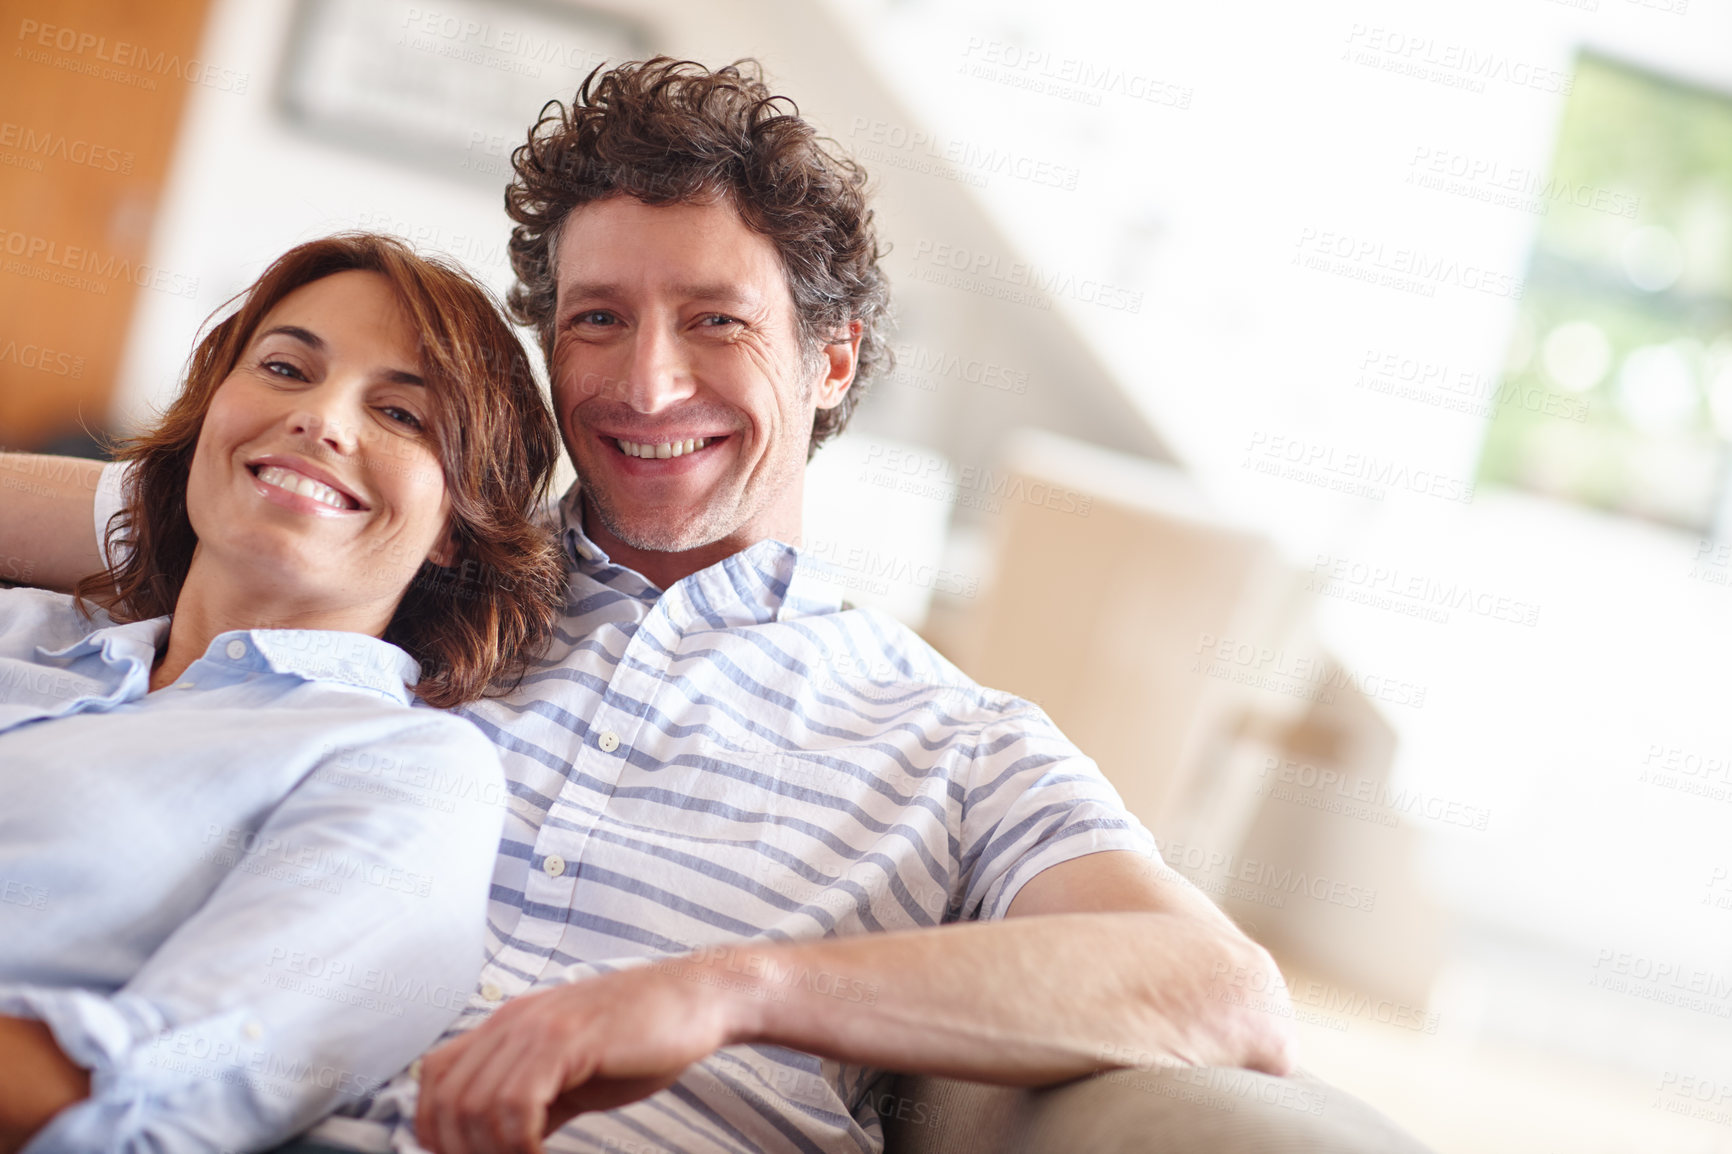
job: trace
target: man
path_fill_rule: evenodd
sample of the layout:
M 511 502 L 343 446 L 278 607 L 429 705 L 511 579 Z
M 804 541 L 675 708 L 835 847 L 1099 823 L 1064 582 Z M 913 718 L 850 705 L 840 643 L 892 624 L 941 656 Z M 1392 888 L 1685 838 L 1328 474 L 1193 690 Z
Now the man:
M 513 310 L 540 335 L 566 445 L 581 479 L 560 508 L 571 577 L 567 618 L 547 659 L 513 694 L 466 711 L 500 746 L 513 794 L 494 882 L 487 968 L 451 1039 L 375 1098 L 363 1119 L 336 1119 L 315 1132 L 320 1141 L 381 1149 L 391 1128 L 442 1154 L 499 1151 L 553 1150 L 871 1150 L 881 1142 L 869 1092 L 882 1070 L 934 1073 L 1013 1085 L 1044 1085 L 1139 1061 L 1290 1070 L 1292 1042 L 1284 1018 L 1221 996 L 1214 975 L 1254 973 L 1256 988 L 1280 985 L 1270 958 L 1169 869 L 1094 766 L 1028 703 L 975 686 L 905 628 L 835 601 L 798 553 L 804 462 L 845 423 L 865 380 L 883 365 L 885 292 L 860 169 L 834 154 L 748 70 L 655 60 L 590 77 L 570 107 L 536 125 L 506 200 L 515 221 Z M 89 522 L 94 474 L 44 473 L 39 459 L 12 458 L 18 493 L 0 552 L 30 558 L 36 581 L 65 583 L 98 565 L 71 525 Z

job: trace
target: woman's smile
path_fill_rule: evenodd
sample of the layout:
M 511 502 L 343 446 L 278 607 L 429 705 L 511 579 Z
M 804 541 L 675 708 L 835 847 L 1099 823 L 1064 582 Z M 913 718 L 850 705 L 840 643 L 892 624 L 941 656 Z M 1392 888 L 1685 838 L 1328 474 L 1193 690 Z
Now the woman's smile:
M 268 499 L 287 508 L 324 515 L 332 512 L 343 513 L 365 511 L 369 507 L 351 492 L 338 488 L 333 479 L 329 484 L 323 472 L 303 463 L 294 463 L 277 458 L 251 463 L 247 468 L 256 480 L 259 491 Z M 308 502 L 317 507 L 307 510 Z

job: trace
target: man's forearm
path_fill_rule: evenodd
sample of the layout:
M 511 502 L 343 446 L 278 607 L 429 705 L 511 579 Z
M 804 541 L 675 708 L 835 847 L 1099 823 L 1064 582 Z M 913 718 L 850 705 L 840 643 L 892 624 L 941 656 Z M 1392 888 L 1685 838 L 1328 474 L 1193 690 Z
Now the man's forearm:
M 69 1061 L 46 1026 L 38 1021 L 0 1016 L 0 1154 L 13 1154 L 60 1111 L 88 1097 L 90 1089 L 89 1072 Z
M 94 498 L 103 463 L 89 460 L 7 452 L 0 454 L 0 580 L 69 591 L 79 580 L 103 568 L 94 528 Z
M 869 1067 L 1015 1085 L 1046 1085 L 1113 1067 L 1179 1064 L 1241 1066 L 1284 1075 L 1294 1065 L 1293 1035 L 1281 977 L 1272 960 L 1188 883 L 1149 856 L 1123 851 L 1088 854 L 1046 869 L 1022 885 L 1002 920 L 814 941 L 725 943 L 514 998 L 482 1025 L 439 1048 L 424 1060 L 416 1127 L 421 1142 L 441 1154 L 540 1151 L 540 1136 L 582 1111 L 611 1109 L 671 1085 L 688 1067 L 727 1045 L 769 1043 Z
M 772 1043 L 870 1067 L 1021 1085 L 1049 1084 L 1114 1066 L 1157 1064 L 1241 1065 L 1283 1075 L 1291 1068 L 1290 1031 L 1278 1005 L 1247 1005 L 1227 976 L 1263 969 L 1270 971 L 1256 987 L 1279 989 L 1280 978 L 1266 954 L 1238 936 L 1184 914 L 1143 912 L 1063 914 L 781 945 L 746 944 L 712 948 L 662 965 L 681 978 L 715 986 L 735 1001 L 739 1041 Z

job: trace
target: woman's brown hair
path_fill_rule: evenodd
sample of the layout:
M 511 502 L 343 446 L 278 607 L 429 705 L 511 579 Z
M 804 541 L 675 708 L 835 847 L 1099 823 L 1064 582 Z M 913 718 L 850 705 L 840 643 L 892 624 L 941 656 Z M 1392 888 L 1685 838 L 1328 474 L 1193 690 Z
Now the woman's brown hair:
M 137 621 L 173 612 L 198 543 L 186 510 L 187 481 L 201 429 L 215 391 L 232 371 L 266 314 L 295 289 L 351 269 L 376 273 L 388 280 L 416 334 L 432 415 L 429 431 L 450 500 L 454 554 L 447 566 L 422 563 L 383 636 L 409 653 L 423 669 L 415 693 L 429 704 L 446 709 L 514 685 L 549 642 L 564 599 L 564 567 L 552 536 L 535 523 L 559 450 L 558 432 L 521 344 L 486 289 L 454 265 L 417 255 L 402 241 L 374 234 L 347 233 L 299 245 L 278 258 L 244 294 L 237 310 L 210 329 L 192 353 L 183 388 L 153 428 L 116 446 L 115 459 L 131 462 L 122 508 L 106 528 L 110 570 L 80 584 L 79 597 L 102 606 L 118 621 Z

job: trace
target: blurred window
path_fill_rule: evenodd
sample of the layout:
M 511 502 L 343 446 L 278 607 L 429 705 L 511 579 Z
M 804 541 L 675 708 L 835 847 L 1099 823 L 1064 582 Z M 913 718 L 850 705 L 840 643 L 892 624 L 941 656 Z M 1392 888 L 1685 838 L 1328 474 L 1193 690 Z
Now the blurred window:
M 1483 175 L 1542 214 L 1517 330 L 1479 468 L 1481 480 L 1533 490 L 1702 532 L 1730 528 L 1723 513 L 1732 429 L 1732 97 L 1593 55 L 1583 55 L 1578 63 L 1550 176 L 1517 170 Z

